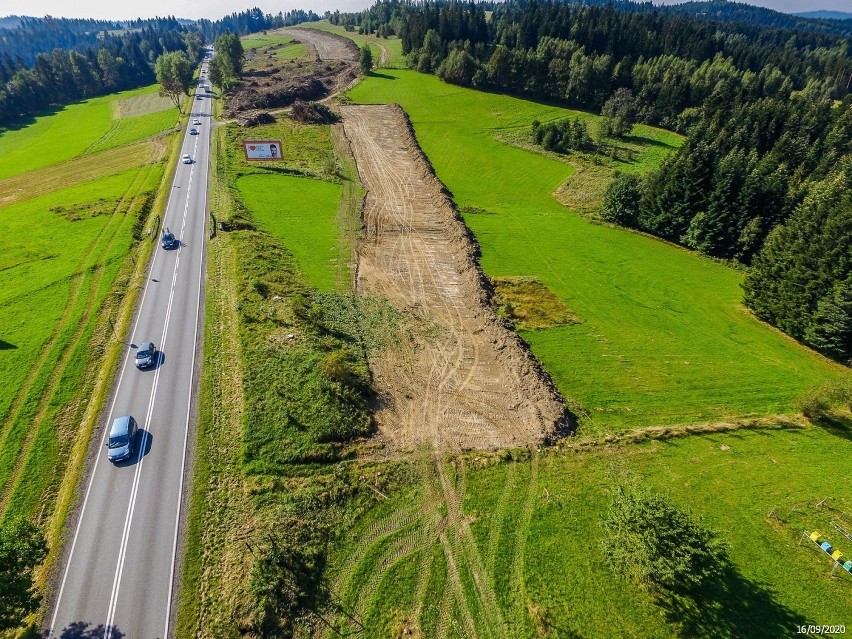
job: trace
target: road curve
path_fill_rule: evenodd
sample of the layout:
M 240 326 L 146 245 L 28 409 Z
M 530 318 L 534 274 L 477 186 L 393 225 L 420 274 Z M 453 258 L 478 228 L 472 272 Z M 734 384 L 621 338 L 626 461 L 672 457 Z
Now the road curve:
M 83 494 L 78 519 L 65 548 L 44 635 L 61 639 L 160 639 L 170 636 L 172 591 L 175 584 L 183 477 L 197 385 L 196 355 L 200 348 L 203 295 L 205 233 L 212 102 L 202 88 L 193 103 L 191 119 L 200 118 L 199 135 L 185 134 L 180 153 L 192 156 L 193 164 L 178 163 L 163 223 L 180 242 L 180 247 L 169 251 L 156 246 L 111 404 L 98 429 L 100 447 Z M 135 450 L 129 461 L 113 464 L 106 458 L 105 437 L 115 416 L 133 415 L 139 426 Z M 135 369 L 135 344 L 152 340 L 162 352 L 159 362 L 148 371 Z M 207 62 L 202 63 L 202 73 L 206 78 Z

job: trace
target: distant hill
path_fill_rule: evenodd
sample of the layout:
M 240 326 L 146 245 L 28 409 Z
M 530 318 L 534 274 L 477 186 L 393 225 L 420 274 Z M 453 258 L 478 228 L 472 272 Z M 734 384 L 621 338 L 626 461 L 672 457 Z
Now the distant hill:
M 0 17 L 0 29 L 11 29 L 16 28 L 21 25 L 22 18 L 18 16 L 12 16 Z
M 795 16 L 812 19 L 848 20 L 852 20 L 852 12 L 833 11 L 825 10 L 816 10 L 814 11 L 802 12 L 791 14 Z
M 655 12 L 665 14 L 681 14 L 699 19 L 753 26 L 835 35 L 852 39 L 852 15 L 846 19 L 833 19 L 815 18 L 783 13 L 774 10 L 726 0 L 703 0 L 689 1 L 672 5 L 658 5 L 646 0 L 637 1 L 627 0 L 566 0 L 573 3 L 595 6 L 612 6 L 617 10 L 633 12 Z M 843 12 L 828 12 L 841 14 Z
M 774 10 L 726 0 L 689 1 L 680 4 L 654 8 L 660 11 L 687 14 L 695 17 L 726 22 L 734 22 L 774 28 L 835 34 L 848 37 L 852 34 L 852 20 L 826 19 L 822 16 L 807 16 L 782 13 Z M 852 15 L 846 15 L 845 18 L 852 18 Z M 841 14 L 843 12 L 824 12 Z

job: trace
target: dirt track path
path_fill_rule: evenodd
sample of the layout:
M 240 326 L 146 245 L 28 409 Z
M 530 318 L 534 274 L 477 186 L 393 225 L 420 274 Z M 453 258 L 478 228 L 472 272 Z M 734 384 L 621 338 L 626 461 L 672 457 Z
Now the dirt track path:
M 286 28 L 285 33 L 292 36 L 302 42 L 309 42 L 315 50 L 319 60 L 324 61 L 336 60 L 357 62 L 359 53 L 357 46 L 351 41 L 340 36 L 315 29 Z
M 368 191 L 364 212 L 365 236 L 359 244 L 357 287 L 359 294 L 386 296 L 392 305 L 416 318 L 417 327 L 401 326 L 397 346 L 372 359 L 371 367 L 382 402 L 375 414 L 381 434 L 403 449 L 427 443 L 438 449 L 469 449 L 535 445 L 552 436 L 564 414 L 564 406 L 513 333 L 504 327 L 487 304 L 471 244 L 454 209 L 431 172 L 408 127 L 403 111 L 397 106 L 349 106 L 342 109 L 345 134 L 350 141 L 361 179 Z

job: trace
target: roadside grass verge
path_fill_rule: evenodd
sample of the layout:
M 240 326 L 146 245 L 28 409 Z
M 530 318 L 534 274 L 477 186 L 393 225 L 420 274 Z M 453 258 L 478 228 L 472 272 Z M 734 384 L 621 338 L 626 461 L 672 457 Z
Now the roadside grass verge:
M 837 375 L 842 369 L 757 321 L 741 306 L 741 272 L 648 237 L 588 221 L 558 203 L 552 195 L 572 171 L 566 164 L 498 141 L 503 131 L 528 131 L 532 122 L 577 115 L 593 120 L 597 117 L 503 95 L 478 92 L 443 83 L 433 76 L 389 69 L 384 77 L 368 77 L 349 92 L 356 102 L 400 103 L 409 114 L 423 148 L 461 209 L 490 213 L 462 213 L 482 248 L 481 266 L 490 277 L 536 277 L 555 293 L 581 322 L 574 325 L 520 332 L 565 396 L 576 400 L 586 411 L 580 432 L 597 433 L 640 426 L 701 422 L 795 411 L 794 401 L 804 388 Z M 631 143 L 638 146 L 631 165 L 644 170 L 661 158 L 660 141 L 667 135 L 639 128 Z
M 311 522 L 309 533 L 286 544 L 289 549 L 308 552 L 316 542 L 324 547 L 345 530 L 352 513 L 370 507 L 390 485 L 408 480 L 395 474 L 395 465 L 355 461 L 351 440 L 369 433 L 367 350 L 373 342 L 365 336 L 393 320 L 378 301 L 364 305 L 347 295 L 349 253 L 337 248 L 343 265 L 328 260 L 338 242 L 348 241 L 335 221 L 347 217 L 350 205 L 339 184 L 338 166 L 348 184 L 344 158 L 330 166 L 326 159 L 335 155 L 329 127 L 310 127 L 283 121 L 273 126 L 251 129 L 251 137 L 274 136 L 286 141 L 282 162 L 251 165 L 243 160 L 239 139 L 246 131 L 225 125 L 214 132 L 211 210 L 230 227 L 209 242 L 204 364 L 185 555 L 182 570 L 177 634 L 237 637 L 257 622 L 257 594 L 254 577 L 273 537 L 301 529 L 299 522 Z M 313 221 L 275 220 L 276 202 L 295 197 L 296 211 L 310 206 Z M 327 251 L 290 250 L 294 225 Z M 271 204 L 260 196 L 264 194 L 275 194 Z M 320 175 L 327 179 L 318 189 Z

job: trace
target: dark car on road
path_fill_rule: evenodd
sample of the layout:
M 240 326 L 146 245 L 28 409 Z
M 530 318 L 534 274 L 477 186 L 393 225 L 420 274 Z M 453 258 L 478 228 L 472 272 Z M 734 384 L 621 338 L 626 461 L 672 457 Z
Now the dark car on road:
M 177 245 L 177 241 L 173 233 L 167 228 L 163 232 L 161 238 L 161 244 L 162 248 L 167 249 L 172 249 Z
M 157 357 L 157 350 L 155 346 L 152 342 L 141 342 L 138 347 L 135 358 L 135 361 L 137 368 L 148 368 L 155 365 Z
M 132 416 L 123 416 L 115 419 L 110 430 L 106 445 L 107 449 L 108 459 L 113 462 L 117 462 L 128 459 L 132 454 L 137 431 L 137 426 L 136 422 Z

